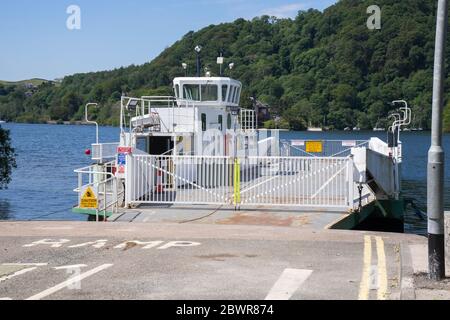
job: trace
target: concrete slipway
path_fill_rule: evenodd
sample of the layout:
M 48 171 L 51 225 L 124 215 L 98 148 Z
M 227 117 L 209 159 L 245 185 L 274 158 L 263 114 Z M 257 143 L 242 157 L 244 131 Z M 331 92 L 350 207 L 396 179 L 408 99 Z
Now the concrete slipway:
M 126 222 L 104 223 L 72 222 L 0 222 L 0 299 L 225 299 L 261 300 L 271 299 L 450 299 L 449 282 L 432 285 L 420 274 L 426 271 L 426 238 L 417 235 L 331 230 L 325 228 L 332 219 L 314 219 L 315 215 L 276 214 L 243 212 L 228 217 L 224 212 L 204 218 L 200 210 L 195 216 L 190 212 L 161 215 L 164 211 L 148 209 L 144 212 L 132 210 L 117 218 Z M 128 219 L 125 215 L 138 215 L 135 219 Z

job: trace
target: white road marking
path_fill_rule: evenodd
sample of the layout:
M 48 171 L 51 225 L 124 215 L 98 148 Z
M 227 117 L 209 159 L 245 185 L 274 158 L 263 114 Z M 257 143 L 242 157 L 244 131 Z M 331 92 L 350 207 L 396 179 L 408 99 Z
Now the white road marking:
M 27 300 L 39 300 L 47 297 L 65 288 L 74 284 L 74 283 L 82 281 L 82 280 L 91 276 L 97 273 L 107 269 L 114 265 L 112 264 L 105 264 L 98 267 L 79 275 L 65 281 L 53 287 L 43 291 L 37 294 L 26 299 Z
M 92 241 L 80 244 L 70 246 L 67 248 L 79 248 L 92 245 L 92 247 L 99 249 L 105 246 L 108 241 L 109 240 L 99 240 L 95 241 Z
M 274 285 L 265 299 L 266 300 L 289 300 L 293 295 L 299 288 L 309 277 L 313 271 L 304 269 L 285 269 L 281 276 Z
M 32 268 L 28 268 L 20 270 L 12 274 L 8 275 L 5 276 L 0 278 L 0 282 L 1 282 L 12 279 L 13 278 L 17 276 L 22 275 L 26 273 L 30 272 L 38 268 L 36 267 L 30 267 Z
M 114 247 L 114 249 L 124 249 L 131 245 L 134 246 L 143 246 L 142 250 L 143 249 L 150 249 L 160 245 L 164 242 L 162 241 L 153 241 L 145 242 L 134 240 L 132 241 L 127 241 L 121 244 Z
M 164 245 L 156 249 L 161 250 L 165 250 L 169 248 L 176 247 L 189 247 L 198 246 L 202 244 L 197 242 L 183 241 L 171 241 Z
M 55 266 L 54 270 L 64 270 L 77 269 L 85 267 L 87 267 L 87 265 L 83 264 L 79 264 L 77 265 L 72 265 L 56 267 Z
M 51 239 L 45 239 L 37 241 L 36 241 L 30 244 L 25 245 L 22 247 L 33 247 L 39 245 L 49 245 L 53 248 L 59 248 L 64 244 L 70 242 L 70 240 L 66 239 L 53 240 Z

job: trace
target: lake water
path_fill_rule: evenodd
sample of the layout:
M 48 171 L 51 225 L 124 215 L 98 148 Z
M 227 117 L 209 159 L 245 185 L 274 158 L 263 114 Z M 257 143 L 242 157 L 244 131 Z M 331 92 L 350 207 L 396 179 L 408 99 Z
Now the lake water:
M 10 129 L 12 141 L 18 155 L 17 160 L 18 167 L 14 172 L 12 181 L 7 190 L 0 190 L 0 220 L 28 220 L 32 219 L 47 220 L 84 220 L 85 217 L 72 213 L 71 208 L 77 201 L 77 196 L 72 190 L 76 187 L 77 179 L 73 170 L 91 164 L 91 159 L 83 153 L 95 139 L 95 127 L 15 124 L 2 124 L 3 128 Z M 403 190 L 406 197 L 415 198 L 421 209 L 425 211 L 426 199 L 426 179 L 427 157 L 430 141 L 430 134 L 426 132 L 406 132 L 401 135 L 404 147 L 403 183 Z M 376 135 L 385 141 L 386 133 L 362 132 L 323 132 L 319 133 L 301 132 L 281 132 L 281 138 L 286 139 L 360 140 L 364 140 Z M 412 211 L 408 211 L 406 217 L 406 230 L 411 233 L 426 234 L 426 221 L 421 221 Z M 119 134 L 119 129 L 110 127 L 100 127 L 100 142 L 117 142 Z M 445 202 L 446 208 L 450 208 L 450 156 L 447 154 L 446 169 L 446 197 Z M 446 149 L 450 155 L 450 135 L 446 135 L 444 140 Z

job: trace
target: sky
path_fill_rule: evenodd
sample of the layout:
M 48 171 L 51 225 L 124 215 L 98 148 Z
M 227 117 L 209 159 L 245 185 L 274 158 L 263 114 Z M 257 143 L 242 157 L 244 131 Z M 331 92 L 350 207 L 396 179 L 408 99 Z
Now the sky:
M 138 65 L 148 62 L 191 30 L 196 31 L 211 24 L 231 22 L 239 18 L 251 19 L 265 14 L 282 18 L 294 18 L 299 10 L 314 8 L 322 10 L 334 4 L 337 0 L 154 0 L 128 0 L 124 1 L 104 0 L 2 0 L 0 4 L 0 80 L 16 81 L 34 78 L 42 78 L 51 80 L 75 73 L 108 70 L 133 64 Z M 80 9 L 80 28 L 73 28 L 78 20 L 73 18 L 74 11 L 66 12 L 73 4 Z M 71 29 L 66 27 L 69 19 Z

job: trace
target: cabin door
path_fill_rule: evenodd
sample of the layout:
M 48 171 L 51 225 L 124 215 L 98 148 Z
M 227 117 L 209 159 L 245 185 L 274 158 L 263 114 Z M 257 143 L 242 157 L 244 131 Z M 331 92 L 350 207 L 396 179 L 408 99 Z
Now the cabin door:
M 170 155 L 173 153 L 168 153 L 168 151 L 172 150 L 174 147 L 174 142 L 172 141 L 172 137 L 162 137 L 152 136 L 154 137 L 149 137 L 149 146 L 148 150 L 150 155 L 160 155 L 164 154 L 166 155 Z

